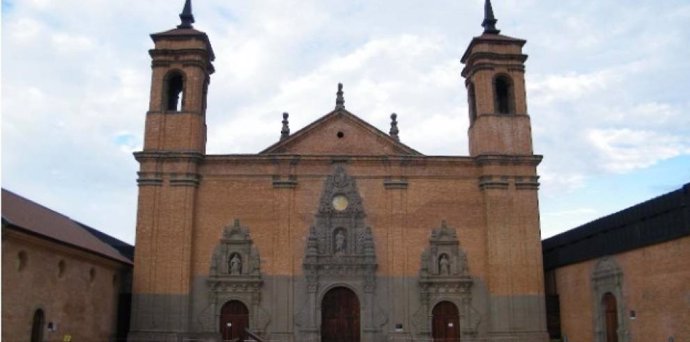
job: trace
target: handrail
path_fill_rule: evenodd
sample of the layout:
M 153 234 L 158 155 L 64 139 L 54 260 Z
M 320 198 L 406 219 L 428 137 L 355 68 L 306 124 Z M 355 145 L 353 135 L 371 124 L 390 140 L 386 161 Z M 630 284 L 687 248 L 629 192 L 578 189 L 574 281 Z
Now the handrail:
M 265 340 L 249 329 L 247 328 L 245 328 L 245 332 L 252 338 L 258 342 L 266 342 Z

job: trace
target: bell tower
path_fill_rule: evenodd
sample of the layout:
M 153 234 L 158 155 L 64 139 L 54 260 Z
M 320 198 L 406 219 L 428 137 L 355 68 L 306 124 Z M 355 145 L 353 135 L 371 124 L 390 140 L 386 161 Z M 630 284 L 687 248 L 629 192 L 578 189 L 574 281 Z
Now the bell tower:
M 205 157 L 206 131 L 205 115 L 207 91 L 213 68 L 214 54 L 209 40 L 206 34 L 193 28 L 194 19 L 190 0 L 186 0 L 183 11 L 180 15 L 181 23 L 174 29 L 151 35 L 155 47 L 150 50 L 152 73 L 149 109 L 146 114 L 145 131 L 143 151 L 135 153 L 135 157 L 140 164 L 138 183 L 139 187 L 136 238 L 137 249 L 132 284 L 132 310 L 129 339 L 133 341 L 147 340 L 166 341 L 179 341 L 189 330 L 191 320 L 190 307 L 190 294 L 194 290 L 191 258 L 193 233 L 195 229 L 195 205 L 200 178 L 198 167 Z
M 496 20 L 490 0 L 485 0 L 483 26 L 484 30 L 481 35 L 472 39 L 461 60 L 465 65 L 462 71 L 468 93 L 470 123 L 469 132 L 469 149 L 478 169 L 478 186 L 482 195 L 486 252 L 485 266 L 488 271 L 485 280 L 489 292 L 488 309 L 488 341 L 494 341 L 543 342 L 548 340 L 546 329 L 538 198 L 537 193 L 539 186 L 536 168 L 542 157 L 533 154 L 530 119 L 527 109 L 524 73 L 527 56 L 521 52 L 526 41 L 502 35 L 496 27 Z
M 522 48 L 527 41 L 502 35 L 495 25 L 497 21 L 494 16 L 491 2 L 487 0 L 485 4 L 485 18 L 482 24 L 484 28 L 483 34 L 473 39 L 460 60 L 465 66 L 462 71 L 468 93 L 470 123 L 469 134 L 469 150 L 471 156 L 488 155 L 532 155 L 531 125 L 527 110 L 524 74 L 527 55 L 522 53 Z
M 149 52 L 152 59 L 152 73 L 149 109 L 147 113 L 144 146 L 144 151 L 164 151 L 205 153 L 206 137 L 206 129 L 205 118 L 207 93 L 210 77 L 214 70 L 212 63 L 215 57 L 208 36 L 204 33 L 193 28 L 194 18 L 191 8 L 191 1 L 187 0 L 180 16 L 182 22 L 175 29 L 150 35 L 155 45 Z

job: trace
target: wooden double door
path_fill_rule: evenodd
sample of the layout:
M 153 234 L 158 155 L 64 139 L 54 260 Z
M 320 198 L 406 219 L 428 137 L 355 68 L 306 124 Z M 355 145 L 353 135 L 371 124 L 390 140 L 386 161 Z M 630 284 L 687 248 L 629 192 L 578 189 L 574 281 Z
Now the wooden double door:
M 321 313 L 321 342 L 360 342 L 360 308 L 359 301 L 356 295 L 352 290 L 342 287 L 338 287 L 328 291 L 322 300 Z
M 221 309 L 219 327 L 224 341 L 245 341 L 248 337 L 246 331 L 249 325 L 249 313 L 247 308 L 241 301 L 233 300 L 225 303 Z
M 437 303 L 432 312 L 432 334 L 434 342 L 455 342 L 459 341 L 460 334 L 459 315 L 457 307 L 453 303 L 446 301 Z

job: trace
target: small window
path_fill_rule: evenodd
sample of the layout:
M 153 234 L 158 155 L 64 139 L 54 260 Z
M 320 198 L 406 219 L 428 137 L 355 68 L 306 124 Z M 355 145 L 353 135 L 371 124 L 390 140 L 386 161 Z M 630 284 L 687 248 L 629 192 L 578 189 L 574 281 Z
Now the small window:
M 64 260 L 60 260 L 58 264 L 58 278 L 63 278 L 66 268 L 66 264 Z
M 92 267 L 89 272 L 89 279 L 90 283 L 94 283 L 96 276 L 96 272 L 95 268 Z
M 497 76 L 494 82 L 495 104 L 495 109 L 498 113 L 503 114 L 508 114 L 513 113 L 513 89 L 511 80 L 506 76 Z
M 470 124 L 473 124 L 476 119 L 477 115 L 475 92 L 474 84 L 470 82 L 468 89 L 468 103 L 470 119 Z
M 183 92 L 184 86 L 184 80 L 182 75 L 178 72 L 172 72 L 166 77 L 165 92 L 165 109 L 168 111 L 178 111 L 182 110 L 182 104 L 184 96 Z
M 16 266 L 18 271 L 20 271 L 24 270 L 26 266 L 28 261 L 28 257 L 26 252 L 24 251 L 20 251 L 17 256 Z

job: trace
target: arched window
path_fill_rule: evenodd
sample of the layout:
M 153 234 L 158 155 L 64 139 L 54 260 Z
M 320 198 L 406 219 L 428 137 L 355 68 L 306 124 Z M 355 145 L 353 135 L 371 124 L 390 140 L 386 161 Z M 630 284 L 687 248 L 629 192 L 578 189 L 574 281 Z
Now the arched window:
M 606 342 L 618 342 L 618 317 L 617 302 L 615 297 L 612 293 L 608 292 L 602 297 L 602 308 L 604 312 L 605 318 L 605 330 Z
M 39 309 L 35 311 L 33 318 L 31 334 L 31 342 L 43 342 L 43 333 L 45 320 L 45 316 L 43 310 Z
M 28 258 L 27 255 L 28 254 L 24 251 L 20 251 L 17 256 L 17 261 L 16 266 L 18 271 L 22 271 L 26 267 Z
M 513 95 L 513 88 L 511 79 L 505 75 L 501 75 L 496 77 L 494 81 L 495 111 L 502 114 L 509 114 L 514 112 Z
M 164 100 L 165 109 L 168 111 L 178 111 L 182 110 L 182 104 L 184 96 L 184 79 L 183 75 L 179 72 L 173 71 L 166 76 L 164 89 L 165 93 Z
M 470 120 L 470 126 L 476 119 L 477 115 L 476 110 L 477 112 L 476 104 L 475 91 L 474 84 L 470 82 L 468 89 L 468 101 Z

